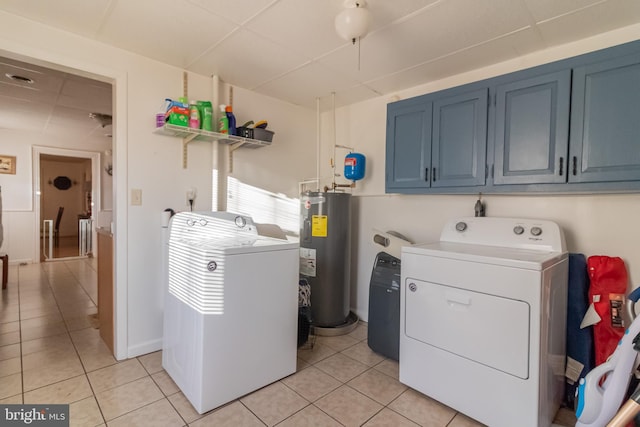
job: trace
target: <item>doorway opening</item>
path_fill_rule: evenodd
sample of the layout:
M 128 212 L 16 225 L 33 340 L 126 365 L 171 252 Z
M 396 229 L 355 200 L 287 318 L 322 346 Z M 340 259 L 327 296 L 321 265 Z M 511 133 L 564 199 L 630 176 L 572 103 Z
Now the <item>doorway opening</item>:
M 94 223 L 96 219 L 96 212 L 100 211 L 101 188 L 100 181 L 100 153 L 58 148 L 33 146 L 35 180 L 37 184 L 35 214 L 38 233 L 39 259 L 44 261 L 93 256 L 96 252 L 96 235 Z
M 90 158 L 60 156 L 48 154 L 40 154 L 40 186 L 41 190 L 40 199 L 40 245 L 41 251 L 40 258 L 41 262 L 64 258 L 89 257 L 93 256 L 92 221 L 93 207 L 92 184 L 93 177 Z
M 40 153 L 70 157 L 91 157 L 92 191 L 91 190 L 93 230 L 98 227 L 115 229 L 114 224 L 121 232 L 119 237 L 114 236 L 114 325 L 115 355 L 118 360 L 127 358 L 127 256 L 126 235 L 128 220 L 126 214 L 126 192 L 127 172 L 126 168 L 127 126 L 126 106 L 127 102 L 127 76 L 126 72 L 81 59 L 70 61 L 51 62 L 52 55 L 37 52 L 29 57 L 20 52 L 22 47 L 17 45 L 9 50 L 0 50 L 1 63 L 19 69 L 20 73 L 39 71 L 32 86 L 40 81 L 48 89 L 59 91 L 59 95 L 42 99 L 43 103 L 34 98 L 44 91 L 28 90 L 23 94 L 34 95 L 23 102 L 17 110 L 16 97 L 9 98 L 12 113 L 2 117 L 12 120 L 3 121 L 2 127 L 16 132 L 32 132 L 33 138 L 25 140 L 31 147 L 23 152 L 23 157 L 31 157 L 31 164 L 24 185 L 29 187 L 25 202 L 19 199 L 26 207 L 16 213 L 17 219 L 23 218 L 34 226 L 11 229 L 21 231 L 30 249 L 24 251 L 24 259 L 39 262 L 41 250 L 40 231 L 42 221 L 40 203 L 41 190 L 40 167 Z M 90 126 L 76 125 L 76 118 L 98 120 L 88 113 L 110 114 L 113 118 L 113 126 L 94 122 Z M 29 109 L 28 120 L 17 120 L 13 112 L 19 110 L 21 114 Z M 96 232 L 92 230 L 93 256 L 97 255 Z M 102 135 L 102 141 L 93 137 Z M 46 143 L 47 147 L 35 145 Z

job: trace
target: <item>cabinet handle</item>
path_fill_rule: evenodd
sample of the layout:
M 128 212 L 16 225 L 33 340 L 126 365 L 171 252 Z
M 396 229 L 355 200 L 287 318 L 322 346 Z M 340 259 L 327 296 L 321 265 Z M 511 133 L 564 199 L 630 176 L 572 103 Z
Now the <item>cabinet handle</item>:
M 429 168 L 425 168 L 425 181 L 428 182 L 429 180 Z
M 562 176 L 563 174 L 563 157 L 560 157 L 559 162 L 559 175 Z
M 575 177 L 577 174 L 577 156 L 573 156 L 572 161 L 572 172 Z
M 432 182 L 435 182 L 436 180 L 436 168 L 434 168 L 436 167 L 432 168 Z

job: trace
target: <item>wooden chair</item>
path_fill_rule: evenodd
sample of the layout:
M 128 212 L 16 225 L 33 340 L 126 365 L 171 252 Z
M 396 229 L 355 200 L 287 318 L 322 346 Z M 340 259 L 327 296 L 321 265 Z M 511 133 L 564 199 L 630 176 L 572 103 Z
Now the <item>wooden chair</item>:
M 64 207 L 60 206 L 58 210 L 58 211 L 54 227 L 54 243 L 55 247 L 59 247 L 59 230 L 61 219 L 62 216 L 64 211 Z

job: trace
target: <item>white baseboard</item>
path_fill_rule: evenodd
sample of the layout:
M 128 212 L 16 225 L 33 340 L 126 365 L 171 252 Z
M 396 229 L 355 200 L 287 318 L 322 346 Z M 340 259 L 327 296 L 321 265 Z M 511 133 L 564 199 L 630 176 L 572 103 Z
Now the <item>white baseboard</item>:
M 128 358 L 132 358 L 136 357 L 157 351 L 162 350 L 162 338 L 157 339 L 149 341 L 139 344 L 133 346 L 129 346 L 127 352 Z

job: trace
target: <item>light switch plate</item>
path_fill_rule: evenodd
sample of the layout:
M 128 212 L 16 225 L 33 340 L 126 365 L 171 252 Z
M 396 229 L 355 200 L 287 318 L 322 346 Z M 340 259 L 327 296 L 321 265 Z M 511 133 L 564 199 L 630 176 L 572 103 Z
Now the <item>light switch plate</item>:
M 131 205 L 134 206 L 138 206 L 142 205 L 142 190 L 140 189 L 132 189 L 131 192 Z

